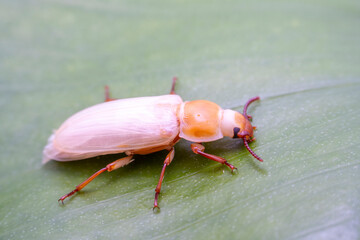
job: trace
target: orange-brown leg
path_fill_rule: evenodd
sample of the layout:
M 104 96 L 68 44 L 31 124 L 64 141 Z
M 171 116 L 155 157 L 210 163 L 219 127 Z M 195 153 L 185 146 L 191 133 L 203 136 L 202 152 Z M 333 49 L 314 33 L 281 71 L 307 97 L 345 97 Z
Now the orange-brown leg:
M 71 196 L 75 193 L 79 191 L 92 181 L 95 178 L 102 173 L 106 171 L 108 171 L 109 172 L 119 168 L 128 164 L 133 161 L 132 157 L 134 157 L 132 155 L 117 160 L 109 164 L 104 168 L 101 169 L 95 173 L 83 182 L 81 184 L 77 185 L 75 189 L 69 193 L 64 195 L 60 198 L 57 200 L 63 202 L 66 198 Z
M 105 87 L 105 102 L 107 102 L 112 101 L 117 99 L 114 98 L 110 98 L 109 88 L 106 84 Z
M 160 193 L 161 187 L 165 172 L 166 167 L 170 164 L 174 157 L 174 148 L 172 148 L 169 153 L 168 153 L 164 162 L 164 164 L 161 173 L 159 181 L 155 190 L 155 195 L 153 211 L 155 208 L 160 209 L 158 205 L 158 197 Z
M 234 169 L 238 169 L 236 167 L 228 163 L 227 160 L 221 157 L 215 155 L 209 154 L 204 152 L 205 148 L 202 144 L 198 143 L 195 143 L 191 144 L 191 146 L 192 151 L 196 154 L 199 154 L 209 159 L 219 162 L 219 163 L 227 165 L 233 171 Z
M 173 77 L 171 90 L 170 93 L 171 94 L 175 94 L 175 86 L 177 79 L 177 77 Z

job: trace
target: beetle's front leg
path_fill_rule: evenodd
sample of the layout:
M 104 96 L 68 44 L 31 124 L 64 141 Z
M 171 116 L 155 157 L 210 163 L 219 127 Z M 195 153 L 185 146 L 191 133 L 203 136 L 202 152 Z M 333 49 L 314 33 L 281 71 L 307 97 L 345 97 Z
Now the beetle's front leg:
M 196 154 L 199 154 L 207 158 L 218 162 L 222 164 L 224 164 L 231 168 L 232 171 L 234 171 L 234 169 L 238 169 L 236 167 L 228 163 L 227 160 L 221 157 L 215 155 L 209 154 L 204 152 L 205 148 L 202 144 L 198 143 L 195 143 L 191 144 L 191 146 L 192 151 Z
M 153 211 L 156 208 L 160 209 L 158 205 L 158 197 L 160 193 L 161 187 L 165 172 L 166 167 L 170 164 L 174 157 L 174 148 L 172 148 L 169 153 L 168 153 L 164 162 L 164 164 L 161 173 L 159 181 L 155 190 L 155 195 Z
M 125 157 L 117 160 L 109 164 L 105 167 L 101 169 L 92 175 L 87 179 L 83 182 L 81 184 L 77 185 L 75 189 L 67 194 L 63 195 L 62 197 L 58 199 L 59 203 L 61 201 L 63 204 L 63 201 L 67 198 L 71 196 L 75 193 L 79 191 L 92 181 L 95 178 L 102 173 L 106 171 L 108 171 L 109 172 L 124 166 L 128 164 L 133 161 L 132 157 L 134 156 L 132 155 Z

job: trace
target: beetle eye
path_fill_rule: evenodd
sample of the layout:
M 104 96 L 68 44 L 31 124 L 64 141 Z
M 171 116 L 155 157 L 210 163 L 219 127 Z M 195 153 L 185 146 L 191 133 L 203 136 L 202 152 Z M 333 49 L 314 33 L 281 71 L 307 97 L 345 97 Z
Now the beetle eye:
M 238 133 L 240 132 L 240 128 L 236 127 L 233 129 L 234 136 L 233 134 L 233 138 L 238 138 Z

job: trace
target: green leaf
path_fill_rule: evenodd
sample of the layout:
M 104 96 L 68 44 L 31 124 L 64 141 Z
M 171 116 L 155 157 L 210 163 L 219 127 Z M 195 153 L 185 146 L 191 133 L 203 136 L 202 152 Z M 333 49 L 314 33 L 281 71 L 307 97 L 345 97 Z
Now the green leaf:
M 356 0 L 275 1 L 103 1 L 95 0 L 59 1 L 5 1 L 0 1 L 0 104 L 2 112 L 0 116 L 0 239 L 263 239 L 358 239 L 360 226 L 359 156 L 360 152 L 359 104 L 360 98 L 360 5 Z M 182 140 L 175 146 L 175 159 L 167 169 L 159 201 L 161 212 L 156 214 L 152 211 L 154 192 L 166 153 L 165 151 L 144 156 L 136 156 L 136 161 L 114 172 L 102 174 L 80 192 L 65 201 L 64 205 L 58 204 L 57 199 L 98 170 L 123 155 L 114 155 L 66 163 L 52 161 L 45 165 L 41 164 L 42 150 L 51 134 L 65 119 L 81 109 L 103 101 L 103 88 L 106 84 L 110 86 L 113 97 L 124 98 L 168 94 L 173 76 L 180 77 L 175 91 L 185 100 L 206 99 L 217 103 L 222 107 L 241 111 L 246 100 L 257 95 L 262 99 L 248 108 L 255 124 L 257 141 L 250 144 L 252 149 L 265 160 L 259 163 L 246 150 L 240 140 L 225 139 L 205 144 L 207 152 L 223 157 L 238 168 L 238 174 L 231 174 L 228 168 L 192 153 L 189 142 Z

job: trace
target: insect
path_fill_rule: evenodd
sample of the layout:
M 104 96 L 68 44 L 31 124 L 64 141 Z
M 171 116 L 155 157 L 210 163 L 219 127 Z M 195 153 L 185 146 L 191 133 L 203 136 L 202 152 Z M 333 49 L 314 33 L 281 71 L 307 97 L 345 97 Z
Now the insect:
M 109 88 L 105 86 L 105 102 L 85 109 L 68 118 L 50 137 L 43 151 L 43 164 L 52 159 L 59 161 L 70 161 L 84 159 L 101 155 L 120 153 L 124 153 L 128 156 L 119 159 L 109 164 L 95 173 L 83 182 L 76 186 L 74 190 L 60 197 L 58 201 L 63 203 L 64 200 L 83 188 L 100 174 L 106 171 L 110 172 L 126 165 L 133 161 L 133 155 L 138 154 L 144 155 L 162 150 L 169 150 L 164 162 L 158 183 L 155 189 L 154 209 L 159 209 L 158 200 L 166 168 L 172 161 L 174 157 L 174 146 L 181 138 L 193 142 L 190 147 L 194 153 L 228 166 L 233 171 L 236 167 L 228 163 L 226 159 L 205 152 L 205 148 L 201 143 L 214 141 L 226 137 L 242 139 L 247 150 L 259 161 L 264 161 L 250 149 L 248 142 L 254 141 L 253 132 L 255 128 L 250 124 L 251 116 L 247 114 L 247 107 L 253 102 L 260 99 L 259 97 L 252 98 L 244 105 L 243 114 L 229 109 L 224 110 L 216 104 L 207 100 L 183 101 L 174 91 L 177 78 L 173 78 L 171 90 L 169 95 L 123 99 L 114 99 L 109 97 Z

